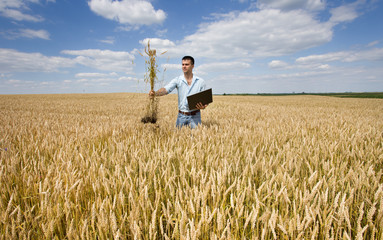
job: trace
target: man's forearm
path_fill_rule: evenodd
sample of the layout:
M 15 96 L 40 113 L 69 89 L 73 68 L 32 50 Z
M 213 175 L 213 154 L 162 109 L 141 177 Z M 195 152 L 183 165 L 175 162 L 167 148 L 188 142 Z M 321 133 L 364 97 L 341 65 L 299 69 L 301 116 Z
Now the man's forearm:
M 167 94 L 167 90 L 164 88 L 160 88 L 159 90 L 155 92 L 155 95 L 158 96 L 162 96 Z

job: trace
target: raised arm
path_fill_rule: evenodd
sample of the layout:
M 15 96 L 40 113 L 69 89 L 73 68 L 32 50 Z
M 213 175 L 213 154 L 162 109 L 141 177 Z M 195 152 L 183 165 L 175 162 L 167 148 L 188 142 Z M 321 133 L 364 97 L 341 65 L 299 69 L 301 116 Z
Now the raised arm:
M 151 91 L 149 92 L 149 96 L 153 97 L 156 96 L 162 96 L 167 94 L 167 90 L 165 88 L 161 88 L 157 91 Z

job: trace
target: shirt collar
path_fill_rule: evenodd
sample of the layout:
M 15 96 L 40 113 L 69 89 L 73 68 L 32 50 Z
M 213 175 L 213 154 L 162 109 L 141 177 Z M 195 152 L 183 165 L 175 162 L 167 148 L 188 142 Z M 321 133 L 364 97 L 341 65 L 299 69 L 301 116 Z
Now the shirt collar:
M 195 82 L 198 80 L 199 80 L 199 78 L 193 74 L 193 77 L 191 87 L 194 83 Z M 182 80 L 187 86 L 187 81 L 184 75 L 180 75 L 182 76 Z

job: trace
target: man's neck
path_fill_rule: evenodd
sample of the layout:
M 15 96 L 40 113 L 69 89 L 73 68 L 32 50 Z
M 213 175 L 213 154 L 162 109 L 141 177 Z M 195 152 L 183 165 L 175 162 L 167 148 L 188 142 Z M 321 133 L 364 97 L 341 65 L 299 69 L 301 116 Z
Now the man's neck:
M 186 72 L 185 71 L 184 76 L 185 78 L 189 84 L 192 82 L 193 77 L 193 73 L 191 71 L 190 73 Z

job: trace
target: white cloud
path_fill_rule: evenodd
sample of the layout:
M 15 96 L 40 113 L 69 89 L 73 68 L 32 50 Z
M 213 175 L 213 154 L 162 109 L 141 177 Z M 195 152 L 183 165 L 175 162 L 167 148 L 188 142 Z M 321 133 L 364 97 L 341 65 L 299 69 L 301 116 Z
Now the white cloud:
M 62 51 L 63 54 L 74 55 L 77 57 L 73 58 L 69 58 L 50 56 L 46 56 L 40 53 L 26 53 L 11 49 L 0 49 L 0 72 L 4 73 L 19 72 L 56 72 L 63 68 L 73 67 L 78 64 L 93 68 L 102 71 L 112 71 L 107 76 L 116 76 L 118 72 L 133 73 L 133 65 L 134 55 L 127 52 L 121 52 L 115 51 L 94 49 L 82 50 L 66 50 Z M 92 73 L 95 77 L 97 74 Z
M 358 17 L 357 8 L 364 2 L 360 0 L 353 3 L 340 6 L 330 10 L 331 14 L 330 20 L 326 21 L 320 21 L 316 11 L 323 10 L 326 6 L 326 0 L 261 0 L 257 2 L 261 9 L 256 11 L 232 12 L 224 14 L 212 14 L 213 17 L 198 26 L 198 30 L 194 33 L 186 36 L 182 40 L 175 42 L 168 39 L 152 38 L 147 38 L 139 42 L 145 46 L 148 40 L 150 40 L 151 46 L 161 52 L 167 51 L 166 57 L 172 57 L 179 58 L 185 55 L 190 55 L 196 58 L 203 58 L 224 60 L 229 59 L 248 59 L 283 56 L 296 53 L 303 50 L 320 46 L 331 41 L 333 36 L 334 26 L 343 22 L 351 21 Z M 270 68 L 277 67 L 275 62 L 270 64 Z
M 312 55 L 296 59 L 296 63 L 301 64 L 312 64 L 332 62 L 336 61 L 345 62 L 368 61 L 383 61 L 383 48 L 373 48 L 375 49 L 371 49 L 359 51 L 343 51 L 317 55 Z
M 156 33 L 157 36 L 161 37 L 165 36 L 168 31 L 167 29 L 163 29 L 161 30 L 157 30 Z
M 12 80 L 7 81 L 7 83 L 12 84 L 19 84 L 23 82 L 24 81 L 14 79 L 10 79 Z
M 163 64 L 160 66 L 164 69 L 169 70 L 180 70 L 182 69 L 181 64 L 181 63 L 179 64 Z
M 27 14 L 15 9 L 0 9 L 0 12 L 2 16 L 13 19 L 14 20 L 21 21 L 25 21 L 40 22 L 44 20 L 41 16 L 35 16 Z
M 123 25 L 119 26 L 115 29 L 118 31 L 130 31 L 137 30 L 141 27 L 138 25 Z
M 319 62 L 304 63 L 300 61 L 296 61 L 295 64 L 290 64 L 286 62 L 278 60 L 274 60 L 268 63 L 269 68 L 273 70 L 310 70 L 314 71 L 321 70 L 319 71 L 327 70 L 331 68 L 331 66 L 327 64 Z
M 155 49 L 163 49 L 172 48 L 176 46 L 176 45 L 174 42 L 167 39 L 153 38 L 145 38 L 145 39 L 140 41 L 140 44 L 145 47 L 148 45 L 148 42 L 151 44 L 149 45 Z
M 319 65 L 318 68 L 319 69 L 327 70 L 331 68 L 330 65 L 326 64 L 321 64 L 323 65 Z
M 112 74 L 98 73 L 78 73 L 74 76 L 77 78 L 104 78 L 109 76 Z
M 1 0 L 0 3 L 0 15 L 7 18 L 10 18 L 17 21 L 25 21 L 40 22 L 44 20 L 44 18 L 38 15 L 32 15 L 25 12 L 29 10 L 30 10 L 28 6 L 29 3 L 39 3 L 39 0 Z
M 129 73 L 133 73 L 133 60 L 136 58 L 132 54 L 128 52 L 118 51 L 105 50 L 93 49 L 89 49 L 85 50 L 65 50 L 61 53 L 65 54 L 78 56 L 74 60 L 76 63 L 96 69 L 106 71 L 124 72 Z
M 108 44 L 114 44 L 114 40 L 110 39 L 106 39 L 104 40 L 100 40 L 100 42 Z
M 155 10 L 153 6 L 150 2 L 143 0 L 123 0 L 119 1 L 115 0 L 90 0 L 88 4 L 91 10 L 97 14 L 103 17 L 111 20 L 115 20 L 122 24 L 139 25 L 146 25 L 159 24 L 163 22 L 166 18 L 166 13 L 162 10 Z
M 1 35 L 5 38 L 13 40 L 13 39 L 22 38 L 32 38 L 30 39 L 38 38 L 46 40 L 50 40 L 50 34 L 46 30 L 42 30 L 24 29 L 21 29 L 17 30 L 11 30 L 4 32 L 0 32 Z
M 46 56 L 40 53 L 28 53 L 10 49 L 0 49 L 0 73 L 25 72 L 56 72 L 63 68 L 68 68 L 73 67 L 78 64 L 93 68 L 102 71 L 112 71 L 106 76 L 113 77 L 118 76 L 117 72 L 133 73 L 133 65 L 134 55 L 127 52 L 121 52 L 115 51 L 94 49 L 82 50 L 66 50 L 62 51 L 63 54 L 74 55 L 77 57 L 73 58 L 69 58 L 50 56 Z M 80 73 L 79 76 L 83 75 L 87 77 L 97 77 L 102 73 Z
M 271 61 L 268 65 L 270 68 L 275 69 L 285 69 L 289 67 L 289 64 L 283 61 L 278 60 L 275 60 Z
M 304 57 L 299 57 L 301 58 L 296 59 L 296 63 L 303 64 L 308 64 L 324 62 L 329 62 L 342 60 L 349 55 L 348 54 L 347 52 L 332 52 L 334 53 L 330 53 L 318 55 L 312 55 Z
M 324 54 L 317 55 L 313 55 L 302 57 L 297 58 L 293 64 L 290 64 L 283 61 L 277 60 L 272 61 L 268 63 L 269 68 L 279 70 L 301 70 L 316 71 L 321 72 L 339 68 L 340 66 L 347 67 L 347 63 L 351 62 L 366 61 L 383 61 L 383 48 L 375 48 L 373 49 L 362 50 L 356 51 L 346 51 L 332 52 Z M 336 64 L 329 65 L 334 62 L 339 62 Z M 338 63 L 343 63 L 341 65 Z
M 107 85 L 113 82 L 120 82 L 139 81 L 136 78 L 128 76 L 118 76 L 118 74 L 114 72 L 106 74 L 107 73 L 79 73 L 75 75 L 76 78 L 80 78 L 75 82 L 80 83 L 91 84 L 96 83 L 99 85 Z
M 334 24 L 338 24 L 336 23 L 351 21 L 358 17 L 358 13 L 357 13 L 355 8 L 356 6 L 356 4 L 350 4 L 346 5 L 343 5 L 336 8 L 331 9 L 330 11 L 332 15 L 330 19 L 330 22 Z
M 312 15 L 308 11 L 297 10 L 285 12 L 275 9 L 267 9 L 259 11 L 235 13 L 227 14 L 221 19 L 209 23 L 201 24 L 197 32 L 186 37 L 174 46 L 174 42 L 167 40 L 159 40 L 155 41 L 151 40 L 152 46 L 157 46 L 163 50 L 168 50 L 167 56 L 178 57 L 185 55 L 191 55 L 197 57 L 203 57 L 215 59 L 246 58 L 258 58 L 291 54 L 302 50 L 321 45 L 328 42 L 332 39 L 332 26 L 326 23 L 320 22 Z
M 20 37 L 33 38 L 39 38 L 47 40 L 50 40 L 50 34 L 45 30 L 41 30 L 25 29 L 21 29 L 20 32 Z
M 176 44 L 175 43 L 171 41 L 166 39 L 152 38 L 147 38 L 138 42 L 144 47 L 142 49 L 138 50 L 134 50 L 137 54 L 137 52 L 144 57 L 148 57 L 146 52 L 146 50 L 147 52 L 148 40 L 150 44 L 150 49 L 155 49 L 156 51 L 156 56 L 159 57 L 163 56 L 168 57 L 170 56 L 167 53 L 168 49 L 175 48 L 176 48 Z M 180 68 L 172 66 L 172 64 L 162 64 L 163 69 L 170 70 L 180 69 Z
M 53 88 L 57 90 L 57 88 L 59 85 L 57 82 L 53 81 L 35 81 L 23 80 L 15 79 L 11 79 L 7 81 L 6 81 L 3 87 L 7 88 L 11 87 L 11 88 L 23 91 L 28 90 L 26 91 L 32 92 L 37 89 L 41 90 L 42 89 Z M 68 84 L 69 82 L 65 83 Z
M 378 42 L 380 41 L 373 41 L 371 42 L 366 46 L 370 47 L 374 46 L 380 43 Z
M 107 37 L 106 39 L 100 40 L 100 42 L 108 44 L 114 44 L 115 42 L 115 41 L 114 37 Z
M 20 52 L 16 50 L 10 49 L 0 49 L 0 72 L 36 72 L 54 72 L 59 71 L 60 68 L 66 68 L 71 67 L 75 64 L 72 59 L 65 58 L 59 57 L 53 57 L 45 56 L 40 53 L 30 53 Z
M 248 68 L 250 68 L 250 64 L 245 62 L 239 62 L 235 61 L 233 62 L 215 62 L 211 63 L 203 64 L 196 68 L 196 71 L 200 72 L 198 73 L 213 72 L 220 72 L 233 71 L 242 70 Z
M 118 78 L 118 81 L 126 82 L 129 81 L 133 81 L 137 82 L 139 80 L 137 78 L 131 77 L 127 77 L 126 76 Z
M 261 9 L 267 9 L 271 8 L 285 10 L 301 9 L 314 10 L 320 10 L 324 9 L 326 4 L 324 0 L 258 0 L 256 6 Z
M 199 65 L 195 68 L 195 72 L 201 75 L 203 75 L 209 72 L 209 73 L 214 72 L 219 72 L 236 71 L 246 69 L 251 67 L 251 65 L 246 62 L 235 61 L 231 62 L 216 62 Z M 160 66 L 164 69 L 169 70 L 182 70 L 181 63 L 181 59 L 179 64 L 163 64 Z
M 88 82 L 88 79 L 80 79 L 75 82 L 81 83 L 85 83 Z

